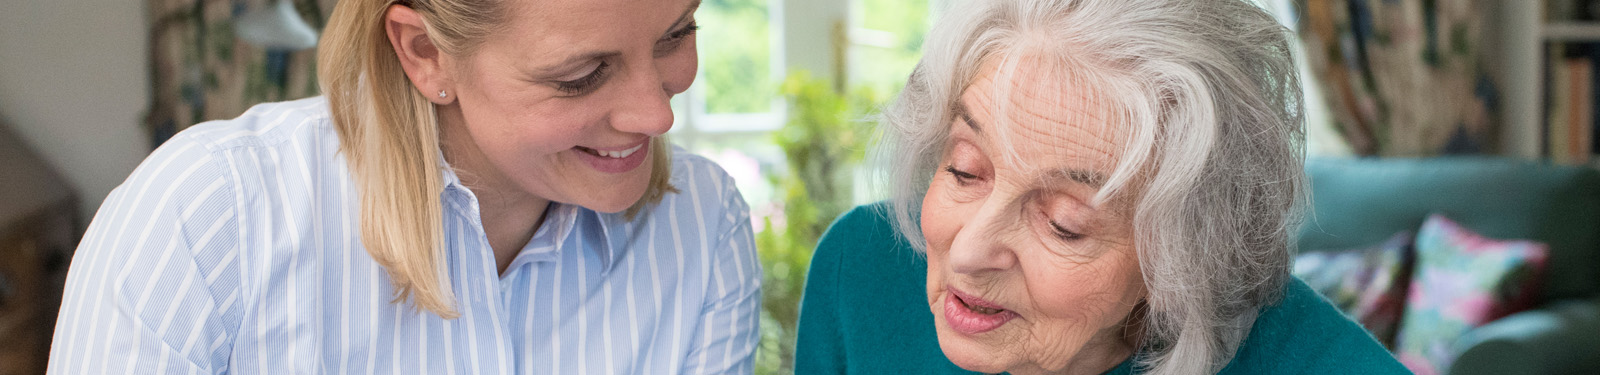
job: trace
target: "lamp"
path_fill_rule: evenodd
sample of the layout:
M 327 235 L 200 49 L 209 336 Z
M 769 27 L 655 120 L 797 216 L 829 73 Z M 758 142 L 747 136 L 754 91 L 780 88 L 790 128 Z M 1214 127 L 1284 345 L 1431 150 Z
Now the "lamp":
M 317 43 L 317 33 L 299 14 L 290 0 L 278 0 L 272 5 L 249 12 L 238 19 L 235 31 L 240 38 L 248 42 L 268 49 L 299 50 L 314 47 Z

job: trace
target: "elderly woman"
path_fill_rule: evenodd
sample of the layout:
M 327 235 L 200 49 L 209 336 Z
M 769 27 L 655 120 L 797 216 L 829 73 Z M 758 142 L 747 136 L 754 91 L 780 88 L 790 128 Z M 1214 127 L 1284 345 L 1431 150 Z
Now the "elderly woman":
M 929 34 L 923 59 L 903 93 L 885 114 L 893 200 L 886 206 L 858 208 L 835 223 L 817 249 L 802 306 L 796 371 L 805 374 L 928 374 L 977 372 L 1027 374 L 1281 374 L 1377 374 L 1406 372 L 1377 342 L 1288 273 L 1291 237 L 1304 191 L 1301 105 L 1285 30 L 1266 13 L 1242 0 L 977 0 L 957 3 Z
M 761 269 L 755 259 L 748 210 L 729 176 L 708 160 L 673 149 L 661 137 L 674 123 L 668 100 L 689 87 L 697 72 L 694 12 L 700 0 L 341 0 L 333 12 L 317 53 L 323 98 L 259 105 L 238 118 L 195 125 L 155 151 L 102 205 L 73 259 L 49 363 L 52 374 L 660 374 L 751 373 L 758 332 Z

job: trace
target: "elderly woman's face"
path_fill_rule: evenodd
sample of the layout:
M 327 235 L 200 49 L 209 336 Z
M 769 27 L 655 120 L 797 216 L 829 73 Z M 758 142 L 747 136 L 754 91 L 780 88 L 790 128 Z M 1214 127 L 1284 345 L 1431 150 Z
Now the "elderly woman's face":
M 1112 124 L 1104 123 L 1109 111 L 1092 86 L 1046 78 L 1026 62 L 1019 65 L 1012 81 L 1000 83 L 995 64 L 986 65 L 961 95 L 943 160 L 926 194 L 920 221 L 928 242 L 928 296 L 942 350 L 957 365 L 973 371 L 1023 373 L 1105 371 L 1132 353 L 1123 325 L 1144 292 L 1128 210 L 1117 204 L 1092 205 L 1091 200 L 1116 162 L 1123 140 Z M 995 88 L 1004 85 L 1011 91 L 1005 103 L 996 103 Z M 1005 121 L 996 118 L 1004 106 Z M 1005 156 L 1013 151 L 1020 161 Z
M 511 0 L 509 25 L 493 35 L 457 70 L 456 93 L 465 126 L 483 161 L 494 167 L 489 171 L 472 171 L 479 174 L 499 172 L 495 178 L 515 189 L 549 200 L 570 203 L 606 212 L 620 211 L 636 202 L 646 189 L 652 171 L 651 154 L 671 152 L 650 146 L 650 140 L 667 132 L 674 122 L 668 99 L 688 89 L 698 69 L 693 14 L 699 0 Z

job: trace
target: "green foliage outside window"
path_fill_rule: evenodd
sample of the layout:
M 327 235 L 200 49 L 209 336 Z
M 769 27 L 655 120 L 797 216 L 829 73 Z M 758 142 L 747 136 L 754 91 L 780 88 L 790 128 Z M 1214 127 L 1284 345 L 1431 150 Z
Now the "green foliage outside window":
M 834 219 L 853 206 L 852 173 L 863 158 L 872 125 L 862 120 L 881 103 L 870 88 L 861 88 L 843 96 L 832 88 L 831 80 L 814 78 L 805 72 L 794 72 L 783 83 L 781 90 L 789 102 L 789 121 L 772 138 L 784 151 L 788 163 L 787 173 L 781 176 L 769 175 L 769 180 L 778 188 L 783 200 L 783 221 L 781 227 L 768 217 L 762 231 L 756 235 L 757 248 L 765 271 L 761 347 L 757 353 L 756 374 L 792 374 L 796 326 L 807 268 L 812 252 L 821 236 Z
M 854 0 L 852 10 L 857 15 L 855 27 L 862 29 L 873 30 L 892 36 L 889 45 L 868 45 L 857 43 L 852 46 L 849 67 L 849 81 L 854 85 L 860 85 L 872 88 L 877 92 L 892 95 L 900 90 L 916 63 L 920 60 L 922 43 L 930 26 L 930 0 Z
M 702 29 L 698 43 L 701 60 L 706 68 L 702 70 L 707 113 L 757 113 L 770 111 L 773 97 L 770 73 L 771 42 L 767 0 L 707 0 L 695 16 Z
M 697 14 L 701 30 L 698 47 L 703 68 L 697 84 L 704 94 L 704 112 L 710 114 L 764 113 L 773 111 L 774 100 L 779 93 L 788 101 L 786 125 L 771 135 L 772 142 L 784 153 L 781 161 L 766 148 L 735 135 L 703 135 L 702 143 L 717 149 L 726 149 L 763 160 L 761 169 L 770 187 L 772 203 L 751 201 L 753 208 L 775 208 L 782 213 L 766 217 L 755 239 L 765 273 L 760 345 L 755 359 L 756 374 L 789 374 L 793 372 L 795 339 L 801 299 L 810 258 L 818 240 L 835 218 L 856 204 L 852 180 L 864 155 L 873 126 L 865 120 L 882 102 L 878 93 L 897 93 L 920 56 L 920 48 L 929 23 L 929 0 L 850 0 L 856 27 L 879 37 L 868 43 L 835 40 L 849 45 L 848 65 L 843 73 L 853 90 L 842 94 L 834 87 L 837 77 L 814 77 L 804 72 L 791 73 L 781 84 L 772 81 L 773 36 L 782 31 L 770 24 L 769 0 L 706 0 Z

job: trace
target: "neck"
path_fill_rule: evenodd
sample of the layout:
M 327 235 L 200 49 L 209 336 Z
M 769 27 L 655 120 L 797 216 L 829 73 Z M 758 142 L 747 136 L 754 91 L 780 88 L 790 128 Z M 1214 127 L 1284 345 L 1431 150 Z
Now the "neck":
M 1119 332 L 1111 334 L 1107 342 L 1091 342 L 1072 364 L 1061 373 L 1079 375 L 1096 375 L 1103 374 L 1118 366 L 1132 356 L 1134 352 L 1133 347 L 1126 341 L 1121 340 L 1122 336 Z M 1120 326 L 1116 330 L 1121 331 Z
M 441 148 L 445 158 L 462 182 L 478 199 L 480 221 L 495 257 L 498 272 L 503 275 L 511 262 L 541 226 L 550 201 L 525 192 L 490 163 L 478 147 L 466 128 L 458 105 L 437 106 Z
M 1124 343 L 1107 343 L 1090 341 L 1070 361 L 1066 367 L 1056 370 L 1047 370 L 1037 366 L 1008 370 L 1009 373 L 1019 375 L 1101 375 L 1113 369 L 1132 356 L 1133 352 L 1132 348 Z

